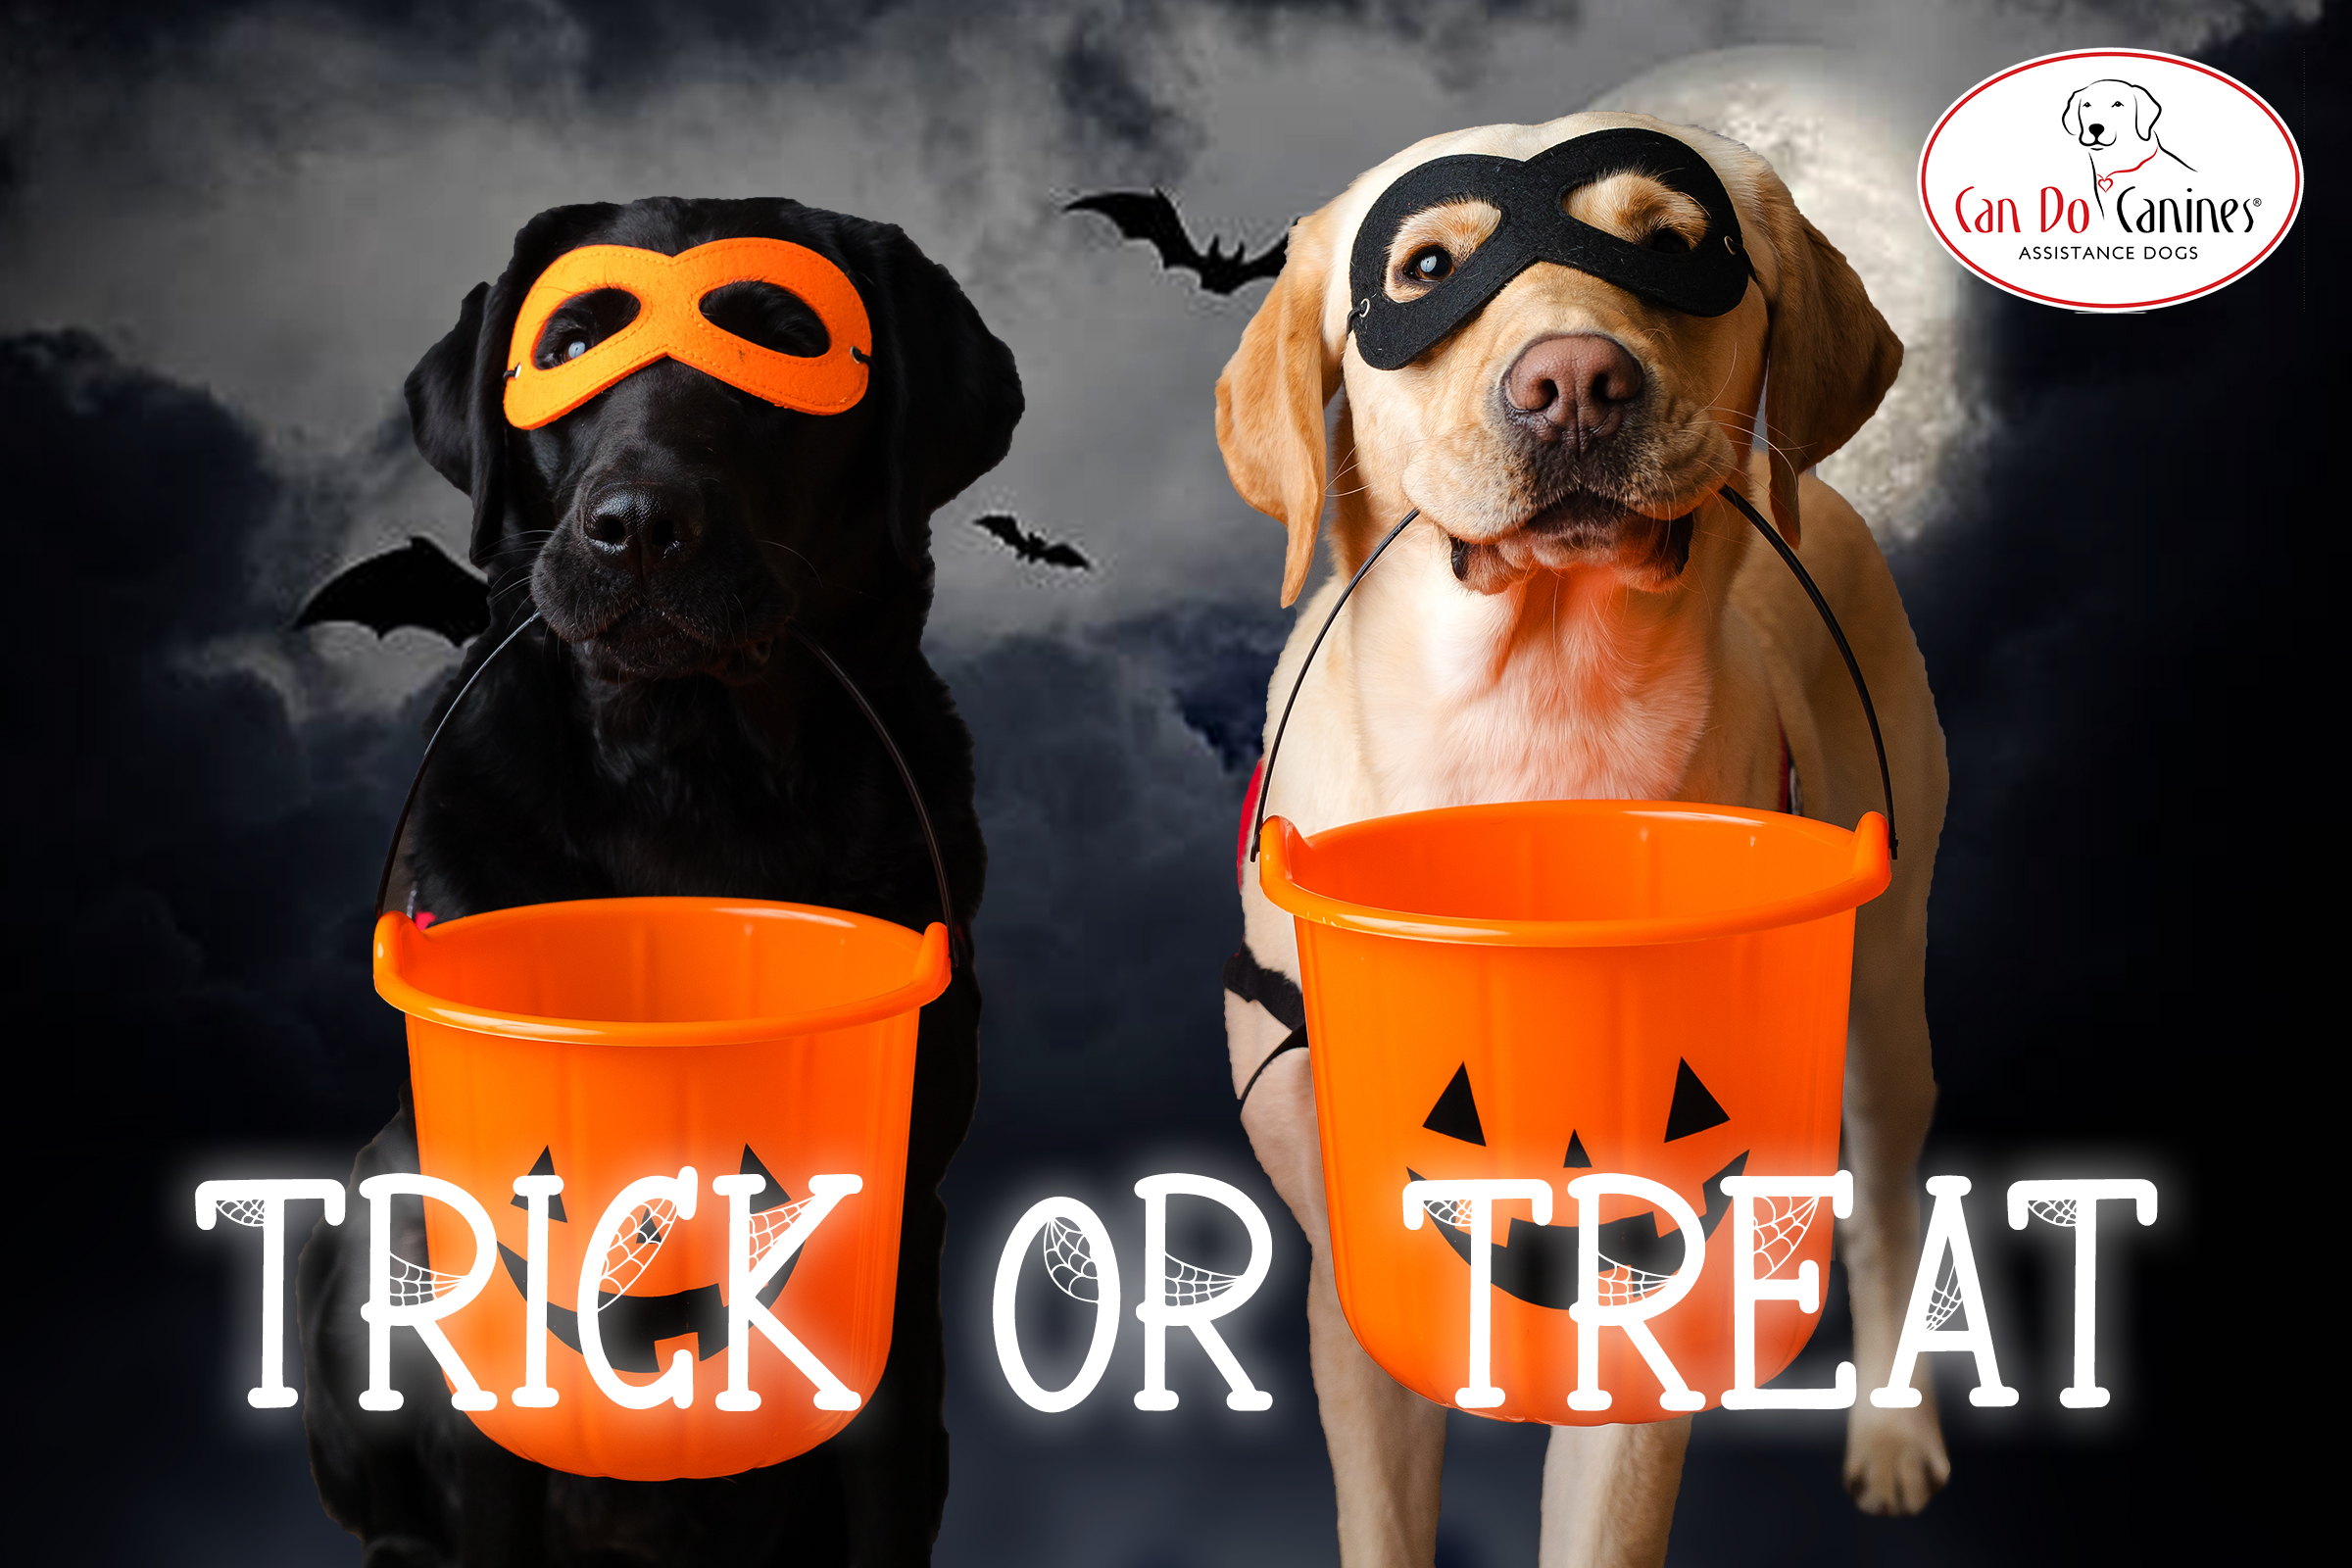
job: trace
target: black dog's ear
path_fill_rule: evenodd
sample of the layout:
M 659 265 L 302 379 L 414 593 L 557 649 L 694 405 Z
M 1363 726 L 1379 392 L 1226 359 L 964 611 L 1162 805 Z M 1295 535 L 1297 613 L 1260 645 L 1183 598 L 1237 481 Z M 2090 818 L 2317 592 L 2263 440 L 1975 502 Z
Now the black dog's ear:
M 473 501 L 474 511 L 469 551 L 471 562 L 495 575 L 510 502 L 507 469 L 510 429 L 504 411 L 506 359 L 523 297 L 547 267 L 596 225 L 607 222 L 620 210 L 607 203 L 553 208 L 534 217 L 518 231 L 509 265 L 494 285 L 479 284 L 466 297 L 457 325 L 424 356 L 404 384 L 416 441 L 426 461 Z
M 407 377 L 404 389 L 416 447 L 428 463 L 461 491 L 470 493 L 472 477 L 471 391 L 483 308 L 489 289 L 486 283 L 476 285 L 465 298 L 457 325 L 430 349 Z
M 917 573 L 927 570 L 931 514 L 1003 460 L 1025 405 L 1012 352 L 988 329 L 950 272 L 927 258 L 894 227 L 878 258 L 859 281 L 872 285 L 868 311 L 877 306 L 875 386 L 886 402 L 886 505 L 892 543 L 902 563 Z
M 475 503 L 469 556 L 476 565 L 486 566 L 496 550 L 505 508 L 503 473 L 505 436 L 502 406 L 482 396 L 483 355 L 499 356 L 504 346 L 489 344 L 485 318 L 491 288 L 479 283 L 465 298 L 458 323 L 421 360 L 403 384 L 416 443 L 428 464 Z

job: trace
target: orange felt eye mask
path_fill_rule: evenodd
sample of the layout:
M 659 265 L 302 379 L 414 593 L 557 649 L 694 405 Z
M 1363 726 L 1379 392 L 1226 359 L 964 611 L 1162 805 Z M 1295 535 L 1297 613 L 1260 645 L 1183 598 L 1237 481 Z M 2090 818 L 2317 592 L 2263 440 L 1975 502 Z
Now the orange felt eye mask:
M 503 407 L 512 425 L 531 430 L 561 417 L 635 371 L 667 356 L 776 405 L 815 415 L 839 414 L 859 403 L 867 387 L 872 344 L 870 321 L 856 288 L 838 267 L 808 248 L 769 238 L 735 238 L 704 244 L 674 256 L 618 245 L 590 245 L 564 254 L 541 274 L 522 302 L 511 346 Z M 778 353 L 719 328 L 702 314 L 701 301 L 719 286 L 758 280 L 785 289 L 813 310 L 826 329 L 830 345 L 822 355 L 802 357 Z M 566 300 L 607 287 L 623 291 L 638 299 L 640 311 L 626 326 L 573 358 L 544 369 L 534 364 L 535 347 L 550 318 Z

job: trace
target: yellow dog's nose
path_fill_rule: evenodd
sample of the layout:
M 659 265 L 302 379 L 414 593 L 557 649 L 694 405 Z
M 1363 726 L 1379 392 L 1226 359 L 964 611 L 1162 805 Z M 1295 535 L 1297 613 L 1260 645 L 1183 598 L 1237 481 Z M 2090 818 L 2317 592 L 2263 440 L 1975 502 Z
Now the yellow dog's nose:
M 1587 333 L 1555 336 L 1539 340 L 1524 350 L 1503 377 L 1503 395 L 1516 419 L 1544 441 L 1559 441 L 1580 449 L 1602 443 L 1618 431 L 1628 407 L 1641 397 L 1646 382 L 1640 365 L 1626 349 L 1607 336 Z

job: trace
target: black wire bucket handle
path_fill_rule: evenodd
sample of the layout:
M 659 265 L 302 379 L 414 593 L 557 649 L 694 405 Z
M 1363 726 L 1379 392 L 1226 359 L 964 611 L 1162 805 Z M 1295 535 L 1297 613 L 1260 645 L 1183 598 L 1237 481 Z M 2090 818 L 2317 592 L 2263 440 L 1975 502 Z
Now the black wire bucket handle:
M 961 933 L 956 919 L 949 881 L 934 826 L 910 768 L 878 712 L 841 665 L 797 623 L 787 629 L 833 676 L 866 719 L 892 760 L 916 815 L 935 875 L 952 970 L 966 962 Z M 541 616 L 533 610 L 475 666 L 436 725 L 413 778 L 392 832 L 374 902 L 373 918 L 382 916 L 405 829 L 431 760 L 449 724 L 482 675 Z
M 1878 716 L 1859 664 L 1832 610 L 1793 550 L 1757 510 L 1729 482 L 1719 490 L 1765 537 L 1803 587 L 1830 633 L 1845 664 L 1868 721 L 1879 767 L 1886 809 L 1889 860 L 1897 855 L 1890 774 Z M 1248 853 L 1253 862 L 1258 857 L 1275 764 L 1289 721 L 1309 667 L 1341 611 L 1375 563 L 1420 514 L 1415 507 L 1376 546 L 1348 581 L 1312 642 L 1288 697 L 1260 777 Z

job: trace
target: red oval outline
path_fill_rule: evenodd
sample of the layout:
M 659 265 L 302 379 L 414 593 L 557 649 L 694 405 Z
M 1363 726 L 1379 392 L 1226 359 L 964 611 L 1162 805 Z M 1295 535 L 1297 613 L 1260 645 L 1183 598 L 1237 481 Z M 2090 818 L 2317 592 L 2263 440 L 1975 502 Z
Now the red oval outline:
M 2097 314 L 2121 314 L 2187 302 L 2219 291 L 2263 262 L 2285 239 L 2299 214 L 2303 179 L 2303 164 L 2298 143 L 2279 116 L 2261 95 L 2232 76 L 2195 61 L 2156 51 L 2119 49 L 2068 51 L 2022 62 L 1979 83 L 1947 109 L 1926 141 L 1918 164 L 1917 192 L 1923 213 L 1949 257 L 2004 292 L 2040 303 Z M 2079 301 L 2036 293 L 2001 279 L 1960 253 L 1945 235 L 1930 202 L 1925 179 L 1935 144 L 1955 114 L 1985 89 L 2020 73 L 2056 61 L 2126 58 L 2160 61 L 2196 71 L 2230 85 L 2267 115 L 2286 145 L 2295 177 L 2288 216 L 2271 242 L 2257 255 L 2224 277 L 2187 292 L 2146 301 L 2111 304 Z

